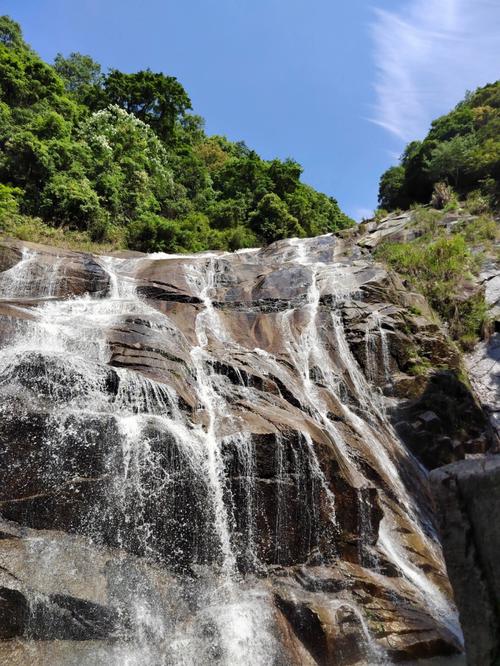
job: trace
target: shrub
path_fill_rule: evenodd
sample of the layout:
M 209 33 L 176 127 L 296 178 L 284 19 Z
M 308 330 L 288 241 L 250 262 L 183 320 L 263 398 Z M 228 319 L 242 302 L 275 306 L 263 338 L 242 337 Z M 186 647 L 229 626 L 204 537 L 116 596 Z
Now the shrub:
M 104 213 L 101 208 L 98 197 L 87 178 L 83 177 L 76 177 L 66 173 L 58 173 L 48 183 L 41 195 L 40 212 L 55 225 L 66 226 L 71 229 L 89 230 L 96 229 L 96 237 L 102 237 L 102 232 L 106 224 Z
M 17 215 L 5 221 L 4 231 L 8 234 L 25 241 L 49 244 L 53 246 L 69 248 L 75 250 L 98 253 L 105 251 L 124 249 L 126 245 L 122 230 L 112 226 L 108 227 L 104 241 L 93 242 L 88 231 L 74 231 L 63 228 L 51 226 L 39 218 L 22 215 Z
M 142 216 L 130 224 L 127 230 L 127 241 L 129 246 L 144 252 L 169 251 L 175 246 L 176 232 L 176 227 L 175 223 L 152 213 L 144 213 Z
M 431 200 L 431 206 L 436 209 L 441 210 L 448 206 L 454 197 L 454 193 L 451 187 L 447 183 L 443 182 L 439 182 L 434 185 L 433 192 Z
M 259 242 L 257 236 L 247 227 L 240 225 L 226 232 L 226 247 L 222 248 L 233 251 L 242 248 L 250 248 L 259 246 Z
M 382 208 L 377 208 L 374 212 L 374 218 L 376 222 L 380 222 L 384 219 L 389 215 L 389 213 L 386 209 Z
M 466 210 L 473 215 L 480 214 L 484 213 L 488 211 L 490 207 L 490 202 L 488 196 L 479 190 L 474 190 L 468 194 L 465 204 Z
M 23 193 L 21 189 L 2 184 L 0 184 L 0 223 L 5 223 L 3 222 L 16 215 L 19 211 L 19 200 L 22 196 Z
M 482 332 L 488 309 L 483 292 L 479 292 L 472 297 L 462 301 L 454 302 L 450 299 L 449 305 L 454 315 L 450 317 L 450 332 L 454 339 L 457 339 L 464 350 L 470 351 L 473 346 Z
M 476 219 L 462 223 L 460 227 L 460 232 L 469 243 L 477 243 L 495 241 L 499 235 L 499 224 L 492 218 L 488 215 L 481 215 Z
M 441 216 L 440 212 L 430 208 L 419 205 L 412 207 L 412 219 L 413 225 L 417 227 L 425 234 L 435 235 Z
M 196 252 L 210 249 L 210 241 L 212 234 L 207 217 L 199 213 L 190 214 L 184 220 L 169 220 L 152 213 L 146 213 L 128 226 L 128 245 L 145 252 L 164 252 L 175 253 L 192 251 Z M 216 235 L 214 239 L 220 246 L 220 241 Z
M 431 242 L 421 239 L 406 243 L 384 244 L 377 252 L 378 258 L 382 259 L 409 280 L 413 287 L 422 292 L 428 299 L 431 305 L 448 325 L 452 337 L 467 344 L 466 340 L 472 336 L 476 339 L 480 333 L 486 312 L 486 306 L 483 293 L 478 293 L 467 299 L 459 300 L 457 296 L 464 274 L 474 269 L 474 259 L 469 250 L 464 236 L 460 234 L 449 236 L 442 236 Z

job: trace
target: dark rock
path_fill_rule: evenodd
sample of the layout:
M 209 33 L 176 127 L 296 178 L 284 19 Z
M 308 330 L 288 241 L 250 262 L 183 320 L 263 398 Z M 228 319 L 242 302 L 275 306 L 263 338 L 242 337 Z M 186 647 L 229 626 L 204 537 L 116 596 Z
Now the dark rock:
M 91 602 L 62 595 L 52 595 L 46 598 L 34 597 L 31 601 L 18 590 L 0 587 L 0 639 L 9 639 L 20 637 L 30 640 L 100 640 L 112 637 L 120 630 L 123 622 L 118 612 Z
M 302 640 L 318 664 L 322 664 L 333 663 L 327 639 L 321 622 L 317 614 L 305 605 L 295 604 L 277 595 L 276 598 L 276 603 L 278 607 L 284 614 L 292 626 L 294 631 Z
M 0 470 L 3 481 L 0 496 L 0 510 L 3 517 L 36 529 L 56 529 L 90 536 L 98 542 L 121 547 L 139 555 L 144 555 L 144 533 L 151 533 L 151 546 L 167 562 L 181 569 L 194 560 L 209 561 L 214 557 L 209 544 L 214 538 L 213 521 L 201 481 L 191 474 L 183 453 L 169 434 L 156 429 L 153 424 L 144 434 L 156 463 L 170 470 L 169 485 L 171 490 L 166 496 L 158 490 L 166 481 L 157 477 L 145 458 L 130 483 L 117 484 L 115 476 L 124 464 L 121 440 L 115 419 L 109 416 L 70 415 L 61 419 L 53 414 L 32 413 L 0 419 Z M 203 553 L 198 552 L 200 538 L 206 546 Z
M 101 640 L 115 637 L 123 632 L 123 619 L 118 611 L 84 600 L 64 595 L 57 594 L 50 596 L 46 599 L 35 599 L 30 606 L 28 619 L 22 635 L 26 638 L 33 640 Z
M 398 431 L 410 449 L 423 463 L 430 470 L 464 458 L 465 453 L 483 453 L 495 444 L 490 431 L 487 417 L 471 390 L 456 371 L 431 371 L 423 382 L 417 397 L 406 401 L 402 401 L 391 409 L 392 418 Z
M 439 428 L 439 424 L 440 420 L 438 416 L 434 412 L 430 411 L 426 411 L 418 416 L 419 420 L 423 423 L 424 427 L 429 428 Z
M 16 590 L 9 589 L 5 587 L 0 587 L 0 639 L 4 640 L 22 636 L 24 633 L 29 616 L 29 605 L 24 595 Z
M 21 248 L 14 246 L 14 247 L 4 244 L 0 244 L 0 272 L 6 271 L 13 267 L 20 261 L 21 257 Z
M 20 283 L 15 286 L 11 298 L 63 298 L 82 295 L 88 293 L 103 297 L 109 288 L 109 275 L 92 255 L 88 254 L 72 252 L 61 248 L 55 248 L 12 240 L 5 240 L 0 246 L 0 271 L 4 271 L 15 268 L 21 260 L 21 251 L 23 247 L 31 252 L 33 256 L 26 264 L 26 269 L 22 274 Z M 5 276 L 0 272 L 0 289 Z
M 500 570 L 498 566 L 498 556 L 500 552 L 500 530 L 498 520 L 500 512 L 500 455 L 458 462 L 433 472 L 431 479 L 438 510 L 440 528 L 447 568 L 454 590 L 464 634 L 467 654 L 467 663 L 471 666 L 496 666 L 500 661 Z

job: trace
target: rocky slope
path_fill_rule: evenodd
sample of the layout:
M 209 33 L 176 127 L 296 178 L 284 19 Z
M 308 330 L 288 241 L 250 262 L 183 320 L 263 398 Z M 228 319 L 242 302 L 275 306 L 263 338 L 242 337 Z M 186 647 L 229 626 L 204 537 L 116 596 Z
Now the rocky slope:
M 443 234 L 451 237 L 456 230 L 467 231 L 467 227 L 472 237 L 468 241 L 471 251 L 479 260 L 480 269 L 476 275 L 467 275 L 467 271 L 464 267 L 464 274 L 455 296 L 458 301 L 474 300 L 478 294 L 483 294 L 487 309 L 486 318 L 488 322 L 487 330 L 483 331 L 483 339 L 470 351 L 464 355 L 464 365 L 473 390 L 489 419 L 494 438 L 497 442 L 500 435 L 500 429 L 498 412 L 500 403 L 500 270 L 499 260 L 500 246 L 497 233 L 496 241 L 486 240 L 480 237 L 474 241 L 474 224 L 481 225 L 481 218 L 464 210 L 439 214 L 431 210 L 437 217 L 433 217 L 434 235 Z M 429 233 L 429 220 L 419 223 L 417 211 L 409 211 L 401 213 L 393 213 L 380 222 L 372 220 L 360 225 L 350 232 L 356 237 L 358 245 L 375 252 L 383 243 L 396 243 L 413 241 Z M 500 226 L 500 218 L 491 218 L 491 225 Z
M 462 645 L 436 530 L 426 470 L 491 448 L 493 440 L 482 408 L 465 382 L 460 356 L 420 295 L 409 293 L 398 278 L 373 261 L 369 249 L 374 234 L 366 229 L 336 237 L 281 241 L 261 250 L 187 256 L 149 255 L 98 257 L 5 240 L 0 247 L 1 422 L 0 659 L 12 664 L 206 664 L 379 664 L 461 653 Z M 426 359 L 432 369 L 415 374 L 417 360 Z

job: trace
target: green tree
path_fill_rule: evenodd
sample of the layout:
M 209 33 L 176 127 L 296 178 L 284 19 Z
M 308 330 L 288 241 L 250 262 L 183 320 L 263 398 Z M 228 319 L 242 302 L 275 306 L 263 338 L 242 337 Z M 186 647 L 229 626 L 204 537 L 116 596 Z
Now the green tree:
M 448 141 L 457 136 L 464 136 L 474 131 L 475 127 L 473 110 L 466 103 L 458 106 L 454 111 L 433 121 L 427 139 L 431 141 Z
M 229 229 L 244 223 L 247 216 L 247 204 L 245 198 L 240 196 L 239 198 L 229 199 L 223 199 L 213 202 L 208 208 L 208 215 L 214 227 L 218 229 Z
M 457 135 L 450 140 L 437 144 L 430 154 L 430 156 L 425 162 L 424 169 L 429 175 L 433 182 L 443 180 L 447 180 L 458 190 L 463 178 L 469 173 L 473 165 L 473 158 L 476 145 L 475 137 L 472 135 L 463 136 Z
M 234 199 L 243 196 L 247 200 L 249 209 L 253 209 L 261 198 L 266 194 L 273 191 L 274 185 L 272 178 L 270 177 L 268 164 L 264 161 L 253 151 L 234 156 L 224 164 L 220 170 L 213 174 L 214 189 L 220 193 L 220 198 L 229 198 Z
M 269 193 L 264 196 L 259 203 L 256 209 L 250 216 L 250 224 L 253 229 L 265 242 L 269 243 L 282 238 L 287 238 L 297 236 L 305 236 L 304 232 L 297 219 L 290 214 L 286 205 L 275 193 Z
M 57 224 L 66 226 L 70 228 L 87 230 L 91 232 L 92 237 L 98 240 L 103 237 L 105 228 L 105 217 L 104 212 L 101 208 L 98 197 L 88 179 L 84 177 L 78 178 L 66 173 L 57 173 L 48 183 L 41 194 L 40 211 Z
M 406 199 L 404 191 L 405 183 L 405 171 L 404 166 L 400 165 L 389 168 L 381 177 L 379 187 L 378 202 L 380 207 L 386 210 L 390 211 L 400 207 L 404 207 Z
M 209 249 L 211 232 L 208 220 L 203 214 L 193 213 L 182 220 L 174 221 L 166 219 L 153 213 L 144 213 L 134 222 L 130 226 L 128 231 L 130 244 L 137 249 L 145 251 L 160 251 L 174 253 L 192 251 L 201 251 Z
M 318 192 L 311 187 L 300 182 L 295 191 L 286 196 L 286 201 L 290 214 L 297 219 L 301 227 L 308 236 L 313 236 L 338 231 L 354 225 L 354 221 L 341 211 L 337 201 L 333 198 Z
M 149 70 L 140 71 L 129 75 L 113 68 L 105 78 L 100 99 L 100 106 L 117 105 L 136 116 L 141 120 L 151 126 L 161 139 L 167 142 L 171 140 L 176 121 L 183 117 L 187 110 L 191 109 L 191 102 L 185 90 L 175 77 L 167 76 L 162 73 L 155 73 Z
M 16 45 L 10 42 L 6 43 L 0 40 L 0 95 L 2 101 L 12 107 L 30 107 L 43 100 L 59 110 L 64 102 L 64 85 L 53 68 L 43 62 L 23 43 Z
M 26 46 L 24 42 L 20 25 L 9 17 L 4 15 L 0 17 L 0 44 L 10 48 L 25 48 Z
M 300 164 L 291 159 L 283 161 L 275 159 L 269 164 L 269 176 L 274 184 L 274 189 L 275 193 L 282 198 L 289 194 L 293 193 L 299 185 L 301 175 L 303 170 Z
M 23 39 L 23 34 L 21 30 L 21 26 L 10 18 L 10 16 L 0 16 L 0 44 L 9 48 L 15 49 L 18 48 L 26 48 L 26 45 Z
M 128 74 L 115 69 L 105 74 L 91 57 L 73 51 L 69 56 L 57 55 L 53 66 L 48 65 L 24 42 L 20 26 L 5 16 L 0 21 L 0 209 L 14 221 L 29 215 L 31 219 L 18 222 L 25 238 L 39 223 L 42 236 L 51 225 L 72 230 L 97 240 L 127 237 L 131 247 L 185 251 L 247 247 L 287 236 L 322 233 L 336 230 L 352 224 L 333 199 L 300 182 L 302 167 L 292 159 L 265 161 L 243 142 L 232 142 L 224 137 L 206 137 L 202 117 L 191 113 L 191 102 L 184 88 L 174 77 L 146 70 Z
M 89 56 L 74 52 L 67 57 L 59 53 L 56 56 L 54 62 L 54 68 L 63 80 L 67 91 L 76 97 L 79 101 L 84 102 L 88 99 L 95 87 L 99 87 L 102 85 L 103 77 L 101 70 L 101 66 L 97 63 Z
M 125 224 L 147 211 L 159 211 L 163 201 L 172 194 L 172 177 L 165 148 L 150 127 L 131 114 L 115 105 L 91 115 L 82 126 L 80 133 L 81 138 L 89 147 L 92 159 L 87 173 L 106 210 L 111 214 L 115 222 Z
M 196 146 L 196 153 L 203 162 L 208 170 L 210 174 L 215 174 L 222 168 L 231 157 L 231 145 L 229 141 L 223 137 L 216 136 L 206 137 Z
M 19 200 L 22 196 L 22 190 L 6 185 L 0 184 L 0 225 L 19 213 Z
M 500 80 L 466 95 L 464 100 L 458 104 L 454 110 L 434 121 L 426 138 L 422 141 L 411 142 L 405 150 L 398 167 L 393 167 L 382 175 L 379 192 L 384 208 L 408 207 L 412 203 L 428 203 L 437 182 L 445 181 L 454 186 L 461 196 L 478 189 L 496 206 L 500 205 L 500 103 Z

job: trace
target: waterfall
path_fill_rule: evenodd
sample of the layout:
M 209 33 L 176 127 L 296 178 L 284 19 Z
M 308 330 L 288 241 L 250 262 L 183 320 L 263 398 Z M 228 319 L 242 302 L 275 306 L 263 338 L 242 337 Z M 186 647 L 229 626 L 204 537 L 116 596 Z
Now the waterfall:
M 439 552 L 400 474 L 398 463 L 414 464 L 387 420 L 374 387 L 373 360 L 368 361 L 366 378 L 348 344 L 342 318 L 342 306 L 358 294 L 344 265 L 318 259 L 306 241 L 287 241 L 274 272 L 292 267 L 301 297 L 254 297 L 245 283 L 247 273 L 263 291 L 260 265 L 265 265 L 265 249 L 238 253 L 94 258 L 109 282 L 107 293 L 57 297 L 59 280 L 67 279 L 64 258 L 41 259 L 35 250 L 23 250 L 17 265 L 0 275 L 1 298 L 17 303 L 23 312 L 0 347 L 0 392 L 4 419 L 40 419 L 45 439 L 32 464 L 39 471 L 41 489 L 20 488 L 20 497 L 0 504 L 7 520 L 26 523 L 26 528 L 68 532 L 110 559 L 102 574 L 111 606 L 118 612 L 117 639 L 104 641 L 82 656 L 81 664 L 184 664 L 259 665 L 291 663 L 283 645 L 292 625 L 276 611 L 277 596 L 284 609 L 305 569 L 335 569 L 350 538 L 360 567 L 378 577 L 384 558 L 417 596 L 417 606 L 440 624 L 454 625 L 453 612 L 445 597 L 409 558 L 409 547 L 401 533 L 417 535 L 427 556 L 439 562 Z M 325 596 L 324 614 L 333 623 L 341 606 L 350 609 L 372 663 L 390 663 L 381 643 L 375 640 L 363 609 L 346 597 Z M 390 381 L 388 341 L 379 319 L 376 327 L 385 381 Z M 40 518 L 36 512 L 36 497 L 50 497 L 56 488 L 58 501 Z M 379 492 L 380 526 L 373 516 L 372 493 Z M 153 287 L 166 296 L 156 302 L 143 294 Z M 68 522 L 60 504 L 67 501 L 76 517 Z M 60 556 L 54 541 L 47 552 L 54 563 Z M 375 349 L 370 340 L 366 350 L 372 360 Z M 234 294 L 235 305 L 230 312 L 228 294 Z M 45 575 L 57 578 L 57 565 Z
M 0 288 L 1 297 L 8 298 L 28 296 L 32 287 L 32 279 L 31 269 L 36 253 L 33 251 L 23 247 L 21 253 L 20 261 L 12 267 L 4 272 L 2 282 Z

